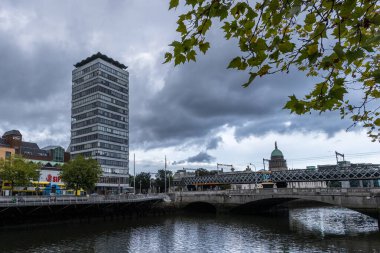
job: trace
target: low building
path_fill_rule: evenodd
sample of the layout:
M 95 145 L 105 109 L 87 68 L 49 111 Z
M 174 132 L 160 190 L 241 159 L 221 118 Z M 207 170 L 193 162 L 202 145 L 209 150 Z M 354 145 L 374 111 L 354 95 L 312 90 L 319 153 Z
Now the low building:
M 5 159 L 10 157 L 15 154 L 15 149 L 10 146 L 10 145 L 6 143 L 4 139 L 0 138 L 0 159 Z
M 34 161 L 64 162 L 70 161 L 70 157 L 69 153 L 65 152 L 63 148 L 59 146 L 49 146 L 42 149 L 39 147 L 37 143 L 23 141 L 21 132 L 17 130 L 12 130 L 4 133 L 0 140 L 0 144 L 3 148 L 4 152 L 8 152 L 3 156 L 16 154 L 21 156 L 26 159 Z

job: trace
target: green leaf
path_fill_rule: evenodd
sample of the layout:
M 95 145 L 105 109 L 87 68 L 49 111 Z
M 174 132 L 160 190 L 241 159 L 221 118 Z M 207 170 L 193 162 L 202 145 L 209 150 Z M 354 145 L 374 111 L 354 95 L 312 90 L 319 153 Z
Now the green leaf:
M 191 60 L 195 62 L 196 60 L 196 56 L 195 58 L 196 54 L 195 50 L 191 50 L 187 55 L 187 60 L 190 61 Z
M 249 80 L 241 86 L 245 87 L 243 88 L 247 88 L 254 80 L 257 76 L 259 74 L 252 72 L 250 74 Z
M 165 52 L 165 56 L 163 57 L 165 57 L 165 61 L 162 63 L 167 63 L 171 61 L 172 57 L 173 57 L 172 54 L 167 52 L 166 54 Z
M 342 46 L 338 43 L 336 43 L 335 47 L 333 49 L 336 54 L 337 54 L 339 58 L 343 58 L 344 56 L 344 52 Z
M 257 73 L 260 77 L 267 74 L 268 72 L 271 68 L 269 65 L 264 65 Z
M 189 5 L 191 5 L 193 7 L 197 4 L 198 0 L 186 0 L 186 4 Z
M 376 25 L 380 25 L 380 14 L 378 14 L 369 19 L 370 22 Z
M 348 64 L 350 64 L 356 60 L 365 56 L 363 50 L 359 49 L 354 50 L 356 51 L 352 51 L 348 50 L 346 53 L 346 57 L 347 57 Z
M 186 62 L 186 58 L 183 54 L 179 54 L 175 56 L 175 66 L 181 64 L 181 63 L 185 63 Z
M 292 52 L 295 46 L 295 44 L 288 41 L 286 41 L 284 42 L 279 44 L 279 50 L 283 53 Z
M 305 24 L 314 24 L 316 22 L 316 18 L 314 13 L 309 13 L 308 15 L 307 13 L 305 20 L 304 19 Z
M 308 55 L 313 55 L 318 52 L 318 44 L 311 44 L 313 45 L 309 45 L 307 48 L 307 51 Z
M 289 96 L 290 100 L 287 102 L 283 108 L 284 109 L 288 109 L 292 112 L 294 112 L 299 115 L 304 113 L 306 112 L 305 107 L 303 103 L 297 99 L 295 95 Z
M 257 51 L 258 50 L 266 50 L 267 48 L 267 46 L 265 40 L 261 38 L 260 38 L 256 41 L 255 45 L 256 44 Z
M 179 4 L 179 0 L 170 0 L 169 9 L 169 10 L 173 8 L 176 8 Z
M 236 69 L 240 68 L 241 62 L 242 62 L 240 57 L 236 57 L 232 60 L 231 60 L 227 68 L 236 68 Z
M 374 123 L 376 126 L 380 126 L 380 118 L 377 118 L 374 122 Z
M 210 47 L 210 46 L 209 42 L 200 42 L 198 46 L 200 50 L 204 55 Z
M 178 27 L 176 31 L 182 34 L 183 35 L 187 33 L 187 28 L 183 21 L 179 21 L 178 23 Z
M 282 15 L 278 13 L 279 14 L 274 14 L 272 18 L 272 25 L 276 26 L 277 25 L 281 22 L 283 17 Z

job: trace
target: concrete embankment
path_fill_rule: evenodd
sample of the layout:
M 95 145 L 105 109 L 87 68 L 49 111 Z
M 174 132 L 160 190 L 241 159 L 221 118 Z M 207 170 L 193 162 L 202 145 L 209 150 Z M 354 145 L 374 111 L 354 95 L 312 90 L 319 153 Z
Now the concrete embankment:
M 55 202 L 38 205 L 30 205 L 23 203 L 17 203 L 9 206 L 4 205 L 0 206 L 0 228 L 6 228 L 24 226 L 29 226 L 60 223 L 83 222 L 91 222 L 97 220 L 131 219 L 139 217 L 164 215 L 176 212 L 176 209 L 171 202 L 166 202 L 161 199 L 150 199 L 131 202 L 111 202 L 87 203 L 83 201 L 76 203 L 63 203 Z

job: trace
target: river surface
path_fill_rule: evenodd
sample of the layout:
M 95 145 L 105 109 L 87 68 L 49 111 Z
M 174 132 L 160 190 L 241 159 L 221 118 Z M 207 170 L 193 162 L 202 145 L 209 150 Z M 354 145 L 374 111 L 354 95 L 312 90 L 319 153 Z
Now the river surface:
M 14 253 L 34 252 L 39 253 L 54 252 L 153 252 L 335 252 L 380 252 L 380 235 L 377 220 L 350 210 L 333 207 L 293 208 L 288 216 L 276 217 L 238 215 L 230 216 L 222 216 L 199 214 L 152 217 L 111 221 L 100 221 L 82 224 L 68 224 L 50 225 L 42 227 L 15 229 L 0 232 L 0 252 Z

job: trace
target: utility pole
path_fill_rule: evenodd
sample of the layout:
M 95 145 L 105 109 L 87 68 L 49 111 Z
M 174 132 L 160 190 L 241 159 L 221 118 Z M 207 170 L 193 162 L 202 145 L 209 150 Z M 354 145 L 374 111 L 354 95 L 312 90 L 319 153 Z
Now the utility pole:
M 268 159 L 263 158 L 263 162 L 264 172 L 265 170 L 265 162 L 269 162 L 268 163 L 271 161 Z M 268 169 L 269 171 L 269 168 Z
M 335 151 L 336 159 L 338 164 L 338 156 L 342 157 L 343 159 L 343 161 L 345 161 L 344 154 L 338 153 L 340 152 Z
M 134 194 L 136 194 L 136 178 L 135 163 L 135 152 L 134 154 Z
M 167 190 L 166 185 L 166 176 L 167 178 L 166 171 L 166 154 L 165 157 L 165 167 L 164 172 L 165 176 L 164 174 L 165 179 L 164 182 L 165 182 L 164 185 L 165 183 L 164 191 L 166 194 L 166 188 Z

